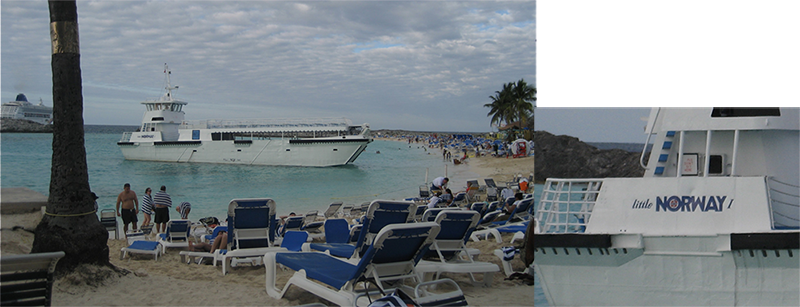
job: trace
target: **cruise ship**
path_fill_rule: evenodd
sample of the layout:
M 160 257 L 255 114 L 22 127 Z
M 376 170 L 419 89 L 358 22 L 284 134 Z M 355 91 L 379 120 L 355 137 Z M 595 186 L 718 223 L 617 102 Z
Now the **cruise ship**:
M 179 88 L 170 84 L 170 71 L 165 64 L 166 84 L 166 93 L 158 99 L 141 102 L 146 109 L 138 131 L 124 133 L 118 145 L 126 159 L 145 161 L 234 164 L 326 167 L 343 165 L 354 162 L 371 141 L 369 124 L 354 125 L 346 118 L 290 119 L 199 120 L 193 121 L 184 120 L 183 107 L 189 103 L 174 98 L 173 91 Z
M 646 164 L 644 151 L 640 162 L 646 171 L 643 178 L 547 179 L 535 215 L 534 238 L 534 269 L 549 303 L 554 306 L 608 305 L 635 306 L 654 305 L 797 306 L 800 296 L 800 113 L 798 108 L 657 108 L 652 110 L 646 127 L 647 143 L 655 136 L 652 150 Z
M 53 108 L 44 105 L 40 98 L 39 105 L 35 105 L 29 102 L 24 94 L 21 93 L 16 96 L 16 100 L 2 104 L 2 111 L 0 117 L 3 118 L 28 120 L 37 123 L 44 125 L 52 123 L 52 116 Z

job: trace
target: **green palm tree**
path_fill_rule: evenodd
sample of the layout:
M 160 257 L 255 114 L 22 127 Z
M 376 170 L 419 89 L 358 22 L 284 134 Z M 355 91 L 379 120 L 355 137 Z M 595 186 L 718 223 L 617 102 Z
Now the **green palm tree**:
M 511 122 L 515 112 L 511 107 L 513 98 L 511 95 L 513 87 L 513 83 L 505 83 L 502 91 L 495 91 L 495 96 L 489 96 L 492 102 L 483 106 L 491 109 L 487 115 L 491 117 L 490 125 L 496 124 L 498 125 L 506 124 Z
M 533 114 L 534 110 L 534 106 L 532 102 L 536 102 L 536 88 L 529 85 L 522 78 L 517 82 L 504 83 L 502 91 L 496 91 L 494 95 L 488 97 L 493 101 L 483 106 L 491 109 L 487 115 L 491 117 L 490 125 L 496 124 L 498 125 L 505 124 L 507 125 L 515 122 L 519 122 L 519 127 L 527 127 L 527 121 Z M 530 139 L 530 134 L 526 133 L 526 139 Z
M 520 79 L 513 87 L 511 96 L 513 97 L 511 102 L 512 106 L 511 108 L 515 111 L 515 121 L 519 121 L 521 127 L 527 127 L 527 119 L 533 116 L 534 106 L 532 103 L 536 101 L 536 88 L 528 85 L 523 79 Z M 525 138 L 530 140 L 530 134 L 525 132 Z

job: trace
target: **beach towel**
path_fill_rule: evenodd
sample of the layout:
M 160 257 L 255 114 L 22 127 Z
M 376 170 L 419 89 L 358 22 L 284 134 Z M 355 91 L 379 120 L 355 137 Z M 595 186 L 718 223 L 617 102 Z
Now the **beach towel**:
M 188 202 L 182 202 L 179 207 L 181 218 L 182 219 L 187 219 L 189 213 L 191 209 L 191 204 Z

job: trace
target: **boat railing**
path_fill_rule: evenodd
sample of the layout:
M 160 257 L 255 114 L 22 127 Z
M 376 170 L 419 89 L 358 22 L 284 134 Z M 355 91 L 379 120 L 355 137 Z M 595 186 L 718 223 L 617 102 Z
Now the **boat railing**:
M 179 129 L 214 129 L 237 128 L 293 128 L 298 129 L 321 128 L 327 128 L 341 130 L 347 129 L 351 124 L 350 120 L 343 118 L 316 118 L 312 119 L 248 119 L 226 120 L 205 120 L 183 121 Z
M 548 179 L 545 184 L 535 214 L 536 223 L 541 233 L 580 233 L 584 232 L 589 221 L 603 181 L 602 179 Z
M 130 142 L 131 137 L 133 132 L 124 132 L 121 139 L 120 138 L 120 142 Z
M 767 177 L 766 181 L 772 220 L 772 229 L 796 229 L 800 228 L 800 186 L 780 181 L 772 177 Z

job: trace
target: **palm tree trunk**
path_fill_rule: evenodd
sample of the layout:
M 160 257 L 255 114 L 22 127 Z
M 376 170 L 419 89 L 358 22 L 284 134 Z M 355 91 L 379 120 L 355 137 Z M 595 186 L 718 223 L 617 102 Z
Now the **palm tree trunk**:
M 94 202 L 88 180 L 82 111 L 82 91 L 76 1 L 59 1 L 49 0 L 49 7 L 51 24 L 53 92 L 53 148 L 49 196 L 45 214 L 35 231 L 32 253 L 56 251 L 64 251 L 66 255 L 58 262 L 57 271 L 64 272 L 82 263 L 109 265 L 108 233 L 99 221 L 95 212 Z

